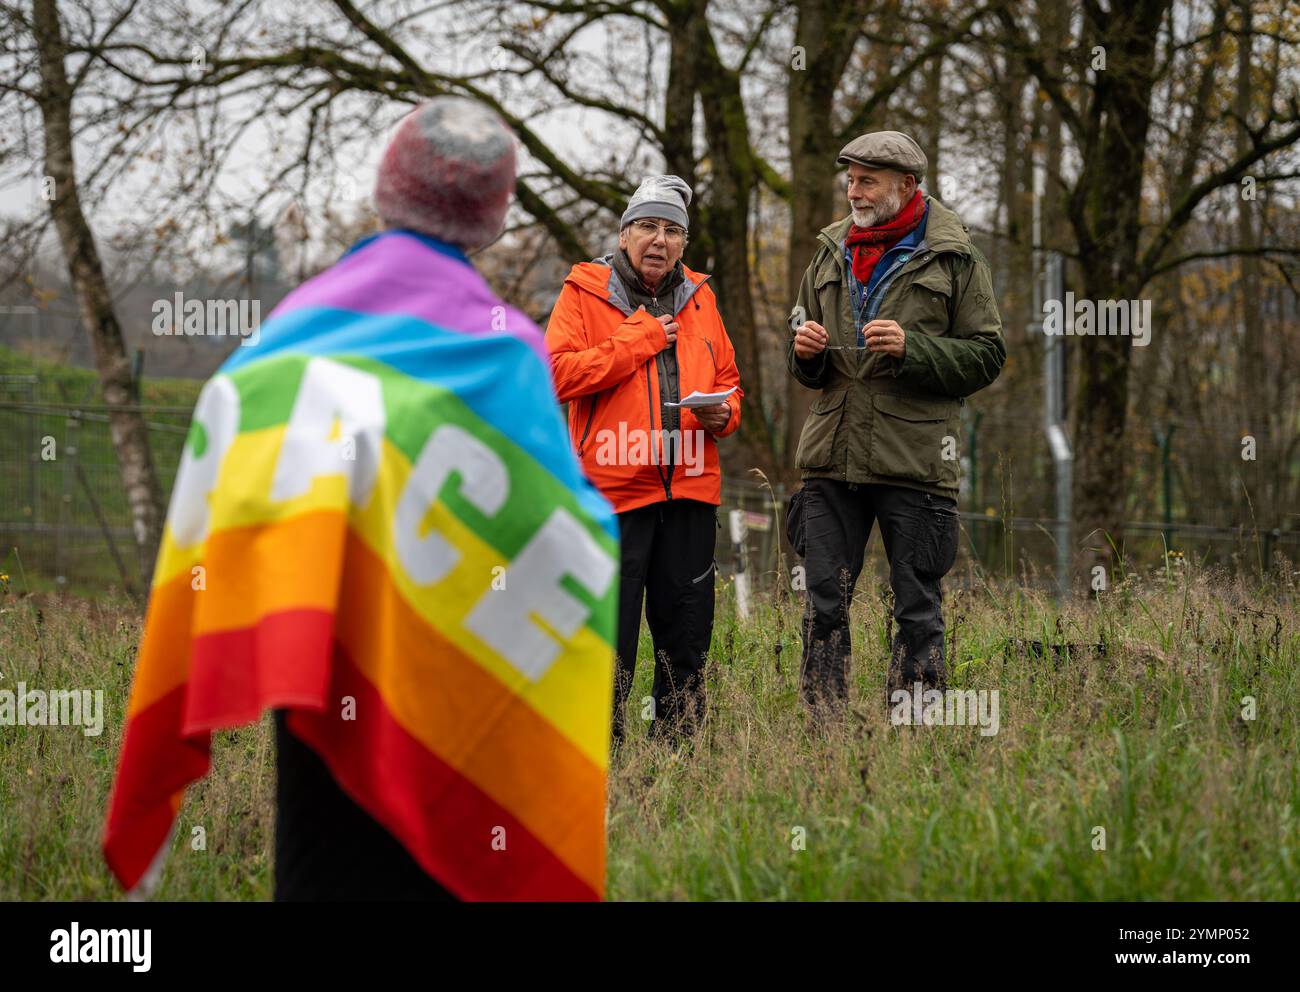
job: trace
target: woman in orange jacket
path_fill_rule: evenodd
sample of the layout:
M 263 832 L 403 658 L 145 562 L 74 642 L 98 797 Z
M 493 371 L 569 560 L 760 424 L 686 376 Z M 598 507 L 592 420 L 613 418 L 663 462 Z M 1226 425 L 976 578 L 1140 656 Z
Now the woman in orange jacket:
M 688 269 L 680 262 L 687 240 L 690 187 L 677 176 L 651 176 L 642 182 L 621 219 L 618 250 L 602 258 L 572 266 L 545 331 L 558 398 L 567 403 L 571 437 L 587 475 L 613 505 L 620 521 L 622 559 L 613 723 L 615 744 L 624 738 L 623 710 L 634 673 L 643 599 L 654 646 L 653 710 L 646 713 L 652 734 L 665 732 L 674 739 L 694 732 L 705 712 L 704 663 L 711 637 L 714 608 L 714 557 L 721 483 L 716 440 L 739 428 L 741 392 L 733 349 L 705 276 Z M 734 389 L 724 400 L 699 407 L 678 405 L 693 393 L 723 393 Z

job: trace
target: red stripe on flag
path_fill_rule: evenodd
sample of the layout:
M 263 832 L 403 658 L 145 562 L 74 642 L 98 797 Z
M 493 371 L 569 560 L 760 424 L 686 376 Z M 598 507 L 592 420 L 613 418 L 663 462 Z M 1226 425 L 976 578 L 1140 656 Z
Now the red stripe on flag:
M 266 707 L 298 707 L 321 710 L 326 704 L 332 653 L 334 614 L 319 609 L 293 609 L 266 615 L 251 627 L 208 633 L 197 637 L 192 641 L 190 687 L 184 717 L 183 732 L 192 733 L 245 725 L 257 720 Z
M 187 689 L 184 683 L 132 717 L 127 724 L 105 826 L 103 852 L 110 869 L 125 889 L 134 889 L 168 837 L 175 815 L 171 799 L 191 782 L 207 774 L 210 763 L 210 735 L 205 733 L 189 739 L 180 736 L 181 715 Z
M 289 717 L 289 728 L 320 755 L 344 791 L 394 835 L 429 874 L 462 899 L 497 900 L 591 900 L 601 898 L 517 820 L 453 768 L 425 748 L 394 720 L 375 687 L 360 674 L 343 650 L 336 646 L 331 708 L 324 714 L 296 711 Z M 355 698 L 355 720 L 342 720 L 341 701 L 346 695 Z M 504 838 L 505 850 L 494 850 L 493 838 Z
M 362 676 L 339 646 L 333 650 L 333 683 L 319 689 L 320 656 L 302 648 L 319 645 L 321 631 L 333 626 L 330 615 L 304 610 L 264 617 L 260 625 L 273 628 L 265 636 L 252 629 L 207 635 L 194 641 L 194 677 L 207 685 L 203 692 L 183 684 L 128 720 L 106 823 L 103 848 L 108 865 L 125 889 L 134 889 L 168 838 L 175 815 L 172 799 L 210 770 L 210 729 L 235 727 L 257 719 L 265 707 L 294 707 L 289 727 L 321 756 L 345 792 L 387 829 L 432 876 L 463 899 L 589 900 L 602 898 L 509 813 L 403 729 L 388 710 L 375 687 Z M 355 698 L 355 720 L 343 720 L 339 708 L 344 695 Z M 504 839 L 505 850 L 494 850 L 493 839 Z M 254 658 L 276 662 L 258 668 Z
M 264 616 L 255 627 L 204 635 L 190 642 L 190 683 L 183 683 L 128 719 L 106 822 L 103 849 L 110 868 L 126 890 L 135 887 L 168 837 L 174 817 L 173 798 L 207 773 L 210 765 L 211 730 L 238 727 L 258 720 L 264 708 L 286 706 L 324 707 L 329 677 L 333 615 L 325 611 L 302 609 Z

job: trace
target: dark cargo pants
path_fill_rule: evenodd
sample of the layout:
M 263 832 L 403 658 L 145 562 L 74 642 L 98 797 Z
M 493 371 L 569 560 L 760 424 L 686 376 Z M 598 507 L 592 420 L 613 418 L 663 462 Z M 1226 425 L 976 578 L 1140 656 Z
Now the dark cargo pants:
M 716 506 L 692 500 L 672 499 L 619 514 L 621 567 L 617 654 L 615 668 L 613 736 L 616 745 L 624 736 L 624 711 L 634 675 L 643 601 L 654 646 L 655 655 L 650 733 L 674 738 L 695 732 L 705 713 L 704 666 L 712 634 L 714 614 L 715 545 L 718 526 Z
M 946 683 L 941 581 L 955 560 L 959 533 L 956 500 L 898 486 L 855 484 L 827 479 L 809 479 L 804 482 L 802 535 L 807 598 L 804 618 L 801 695 L 819 717 L 842 710 L 846 704 L 851 644 L 849 609 L 874 521 L 879 521 L 894 597 L 895 630 L 887 689 L 909 688 L 916 680 L 941 689 Z

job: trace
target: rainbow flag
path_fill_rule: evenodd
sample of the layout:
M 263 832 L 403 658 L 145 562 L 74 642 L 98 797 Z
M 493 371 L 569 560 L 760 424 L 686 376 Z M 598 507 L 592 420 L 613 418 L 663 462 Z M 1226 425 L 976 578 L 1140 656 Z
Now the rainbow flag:
M 600 899 L 604 894 L 606 788 L 618 558 L 617 525 L 609 506 L 581 474 L 556 403 L 541 333 L 525 316 L 500 302 L 457 249 L 412 232 L 389 231 L 359 243 L 333 267 L 291 293 L 263 324 L 257 345 L 238 348 L 200 394 L 171 500 L 136 669 L 103 844 L 108 865 L 125 888 L 149 891 L 159 878 L 187 785 L 208 773 L 212 731 L 255 722 L 268 707 L 290 708 L 289 728 L 319 754 L 343 789 L 394 836 L 439 883 L 464 899 Z

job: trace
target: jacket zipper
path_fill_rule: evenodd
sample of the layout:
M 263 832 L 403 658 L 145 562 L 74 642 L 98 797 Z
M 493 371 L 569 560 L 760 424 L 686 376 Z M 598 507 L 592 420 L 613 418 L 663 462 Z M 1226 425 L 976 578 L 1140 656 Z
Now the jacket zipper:
M 887 291 L 892 281 L 910 265 L 913 269 L 918 268 L 933 255 L 938 253 L 923 239 L 921 243 L 913 247 L 912 255 L 900 261 L 895 260 L 877 285 L 876 292 L 881 293 Z M 854 305 L 850 279 L 849 263 L 840 247 L 823 234 L 819 234 L 819 240 L 832 249 L 832 255 L 840 262 L 843 281 L 850 287 L 847 293 L 848 308 L 853 318 L 852 324 L 856 325 L 858 316 Z M 871 363 L 879 357 L 875 354 L 864 356 L 855 354 L 859 372 L 872 367 Z M 869 309 L 871 296 L 863 284 L 864 309 Z M 861 329 L 855 326 L 854 333 L 855 344 Z M 897 249 L 896 245 L 886 255 L 891 254 Z
M 671 483 L 674 468 L 670 438 L 661 437 L 668 459 L 667 472 L 665 473 L 660 465 L 656 465 L 656 470 L 661 480 L 667 500 L 672 500 Z M 647 362 L 647 388 L 648 404 L 650 408 L 650 424 L 652 432 L 654 422 L 653 405 L 649 379 L 649 368 L 651 363 L 658 366 L 661 353 Z M 665 358 L 664 365 L 664 372 L 660 380 L 662 384 L 668 382 L 670 378 L 667 374 Z M 675 402 L 679 399 L 674 394 L 670 384 L 668 402 Z M 660 422 L 663 427 L 662 406 L 664 399 L 661 390 L 661 411 Z M 657 309 L 657 295 L 652 297 L 652 306 Z M 672 346 L 674 363 L 676 360 L 675 341 Z M 680 368 L 677 373 L 680 377 Z
M 599 394 L 594 394 L 591 399 L 591 404 L 588 417 L 578 446 L 578 458 L 582 457 L 585 444 L 594 416 L 595 406 L 597 405 Z
M 656 363 L 656 359 L 652 358 L 646 362 L 647 388 L 647 404 L 649 423 L 653 439 L 654 421 L 653 396 L 650 379 L 651 373 L 651 366 Z M 664 488 L 667 499 L 671 500 L 671 477 L 665 477 L 661 466 L 656 464 L 656 471 Z
M 850 307 L 854 310 L 855 322 L 870 309 L 872 299 L 877 296 L 883 296 L 901 270 L 915 255 L 910 255 L 905 258 L 892 260 L 876 285 L 874 291 L 868 292 L 867 284 L 857 283 L 856 276 L 852 276 L 848 261 L 845 262 L 846 276 L 851 276 L 850 287 L 857 285 L 861 286 L 862 298 L 862 307 L 860 313 L 853 301 L 853 295 L 851 287 L 849 293 Z M 896 246 L 886 253 L 886 258 L 898 250 Z M 857 327 L 856 334 L 860 335 L 861 329 Z M 883 263 L 886 259 L 882 258 L 877 264 Z

